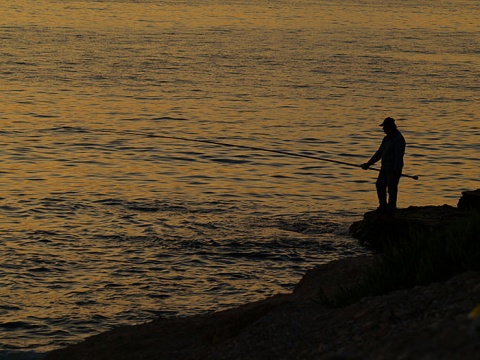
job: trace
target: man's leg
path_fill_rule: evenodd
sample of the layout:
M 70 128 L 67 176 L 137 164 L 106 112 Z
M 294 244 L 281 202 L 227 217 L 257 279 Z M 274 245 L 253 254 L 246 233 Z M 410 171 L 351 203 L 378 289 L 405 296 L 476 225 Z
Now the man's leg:
M 398 187 L 398 186 L 400 179 L 400 177 L 396 172 L 392 171 L 388 171 L 387 173 L 387 177 L 388 199 L 388 211 L 394 213 L 397 207 Z
M 387 210 L 387 173 L 385 170 L 381 169 L 378 176 L 376 183 L 377 197 L 378 195 L 379 205 L 379 210 L 384 211 L 382 210 Z

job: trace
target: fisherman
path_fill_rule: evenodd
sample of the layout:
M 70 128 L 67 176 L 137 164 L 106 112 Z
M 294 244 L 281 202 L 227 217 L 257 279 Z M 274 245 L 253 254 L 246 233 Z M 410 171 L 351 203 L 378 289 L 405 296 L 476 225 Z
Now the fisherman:
M 369 161 L 361 165 L 362 169 L 368 170 L 370 166 L 374 164 L 381 159 L 381 168 L 376 183 L 376 187 L 379 203 L 379 207 L 374 211 L 380 213 L 393 214 L 396 210 L 398 190 L 398 186 L 404 164 L 403 160 L 406 144 L 404 137 L 397 128 L 394 118 L 388 116 L 380 125 L 386 135 L 383 139 L 379 148 Z M 387 200 L 387 189 L 388 191 L 388 203 Z

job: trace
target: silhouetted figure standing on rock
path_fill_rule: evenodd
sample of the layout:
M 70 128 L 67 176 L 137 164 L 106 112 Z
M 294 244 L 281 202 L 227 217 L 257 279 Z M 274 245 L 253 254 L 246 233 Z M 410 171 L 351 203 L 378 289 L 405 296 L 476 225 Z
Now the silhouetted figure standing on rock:
M 360 165 L 365 171 L 372 165 L 381 159 L 381 168 L 376 182 L 376 186 L 379 203 L 379 207 L 375 212 L 382 213 L 388 213 L 393 214 L 396 209 L 398 190 L 398 186 L 404 164 L 403 159 L 405 151 L 406 145 L 405 139 L 398 129 L 393 118 L 387 117 L 380 125 L 383 129 L 386 135 L 383 139 L 379 148 L 367 163 Z M 387 189 L 388 191 L 388 203 L 387 200 Z

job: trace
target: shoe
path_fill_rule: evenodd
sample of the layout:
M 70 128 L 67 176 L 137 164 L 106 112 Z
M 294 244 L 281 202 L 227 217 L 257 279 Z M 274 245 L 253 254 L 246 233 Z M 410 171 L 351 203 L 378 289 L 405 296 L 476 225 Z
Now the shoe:
M 395 208 L 397 207 L 388 206 L 386 210 L 386 214 L 390 215 L 394 215 L 397 209 Z
M 387 209 L 384 207 L 378 207 L 377 209 L 372 211 L 371 213 L 378 214 L 383 214 L 387 213 Z

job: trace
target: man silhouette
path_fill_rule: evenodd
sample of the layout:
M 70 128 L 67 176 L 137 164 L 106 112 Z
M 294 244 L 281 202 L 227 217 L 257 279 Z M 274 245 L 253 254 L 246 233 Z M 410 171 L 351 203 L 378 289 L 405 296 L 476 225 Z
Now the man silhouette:
M 381 159 L 381 168 L 376 183 L 376 188 L 379 202 L 379 206 L 376 212 L 393 214 L 396 209 L 398 190 L 398 186 L 404 164 L 403 160 L 406 144 L 404 137 L 397 128 L 395 121 L 392 117 L 387 117 L 380 125 L 386 135 L 383 139 L 379 148 L 367 163 L 360 165 L 365 171 L 372 165 Z M 387 200 L 387 189 L 388 191 L 388 203 Z

